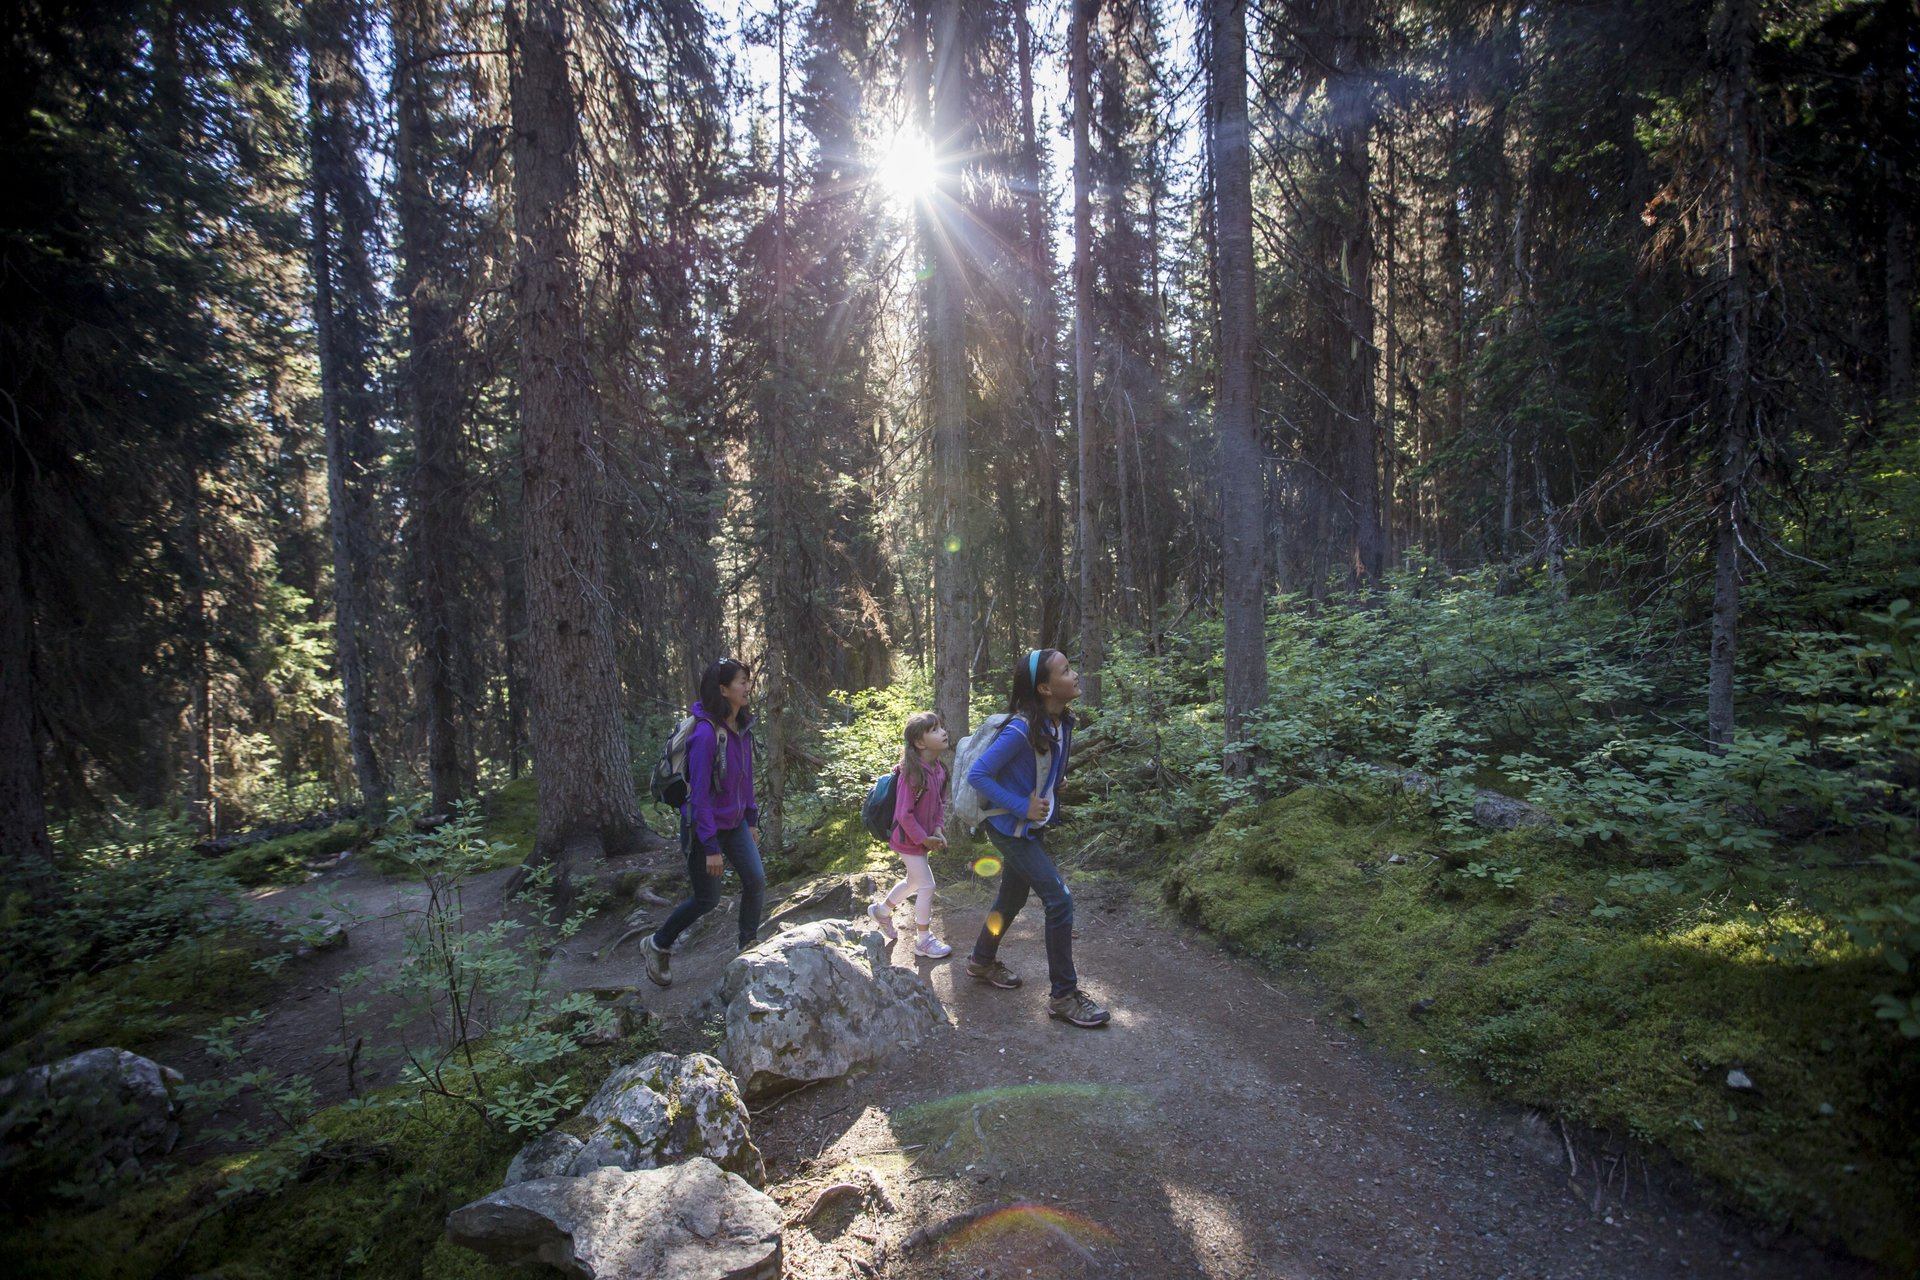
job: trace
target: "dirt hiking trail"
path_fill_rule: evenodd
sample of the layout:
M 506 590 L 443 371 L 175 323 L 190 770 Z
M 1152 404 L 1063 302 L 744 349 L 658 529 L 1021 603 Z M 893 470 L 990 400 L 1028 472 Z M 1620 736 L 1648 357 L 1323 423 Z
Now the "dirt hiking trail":
M 1303 985 L 1243 962 L 1114 884 L 1096 883 L 1076 893 L 1076 962 L 1084 986 L 1115 1009 L 1111 1027 L 1087 1032 L 1047 1018 L 1040 904 L 1019 914 L 1000 954 L 1027 982 L 1012 992 L 968 980 L 963 961 L 990 901 L 990 885 L 978 880 L 941 885 L 935 922 L 955 954 L 937 962 L 912 956 L 907 910 L 893 962 L 916 967 L 939 993 L 952 1025 L 874 1069 L 762 1104 L 753 1121 L 774 1197 L 790 1208 L 786 1274 L 798 1278 L 1204 1277 L 1210 1280 L 1276 1277 L 1870 1277 L 1874 1269 L 1792 1237 L 1773 1238 L 1688 1192 L 1685 1178 L 1616 1158 L 1536 1117 L 1462 1097 L 1415 1064 L 1397 1064 L 1363 1043 Z M 636 939 L 602 956 L 623 930 L 624 910 L 605 914 L 552 958 L 553 990 L 634 986 L 662 1025 L 663 1047 L 682 1052 L 712 1047 L 710 995 L 735 947 L 732 896 L 677 949 L 670 990 L 648 984 Z M 349 866 L 334 874 L 334 892 L 388 918 L 356 929 L 348 949 L 307 958 L 253 1047 L 288 1065 L 316 1062 L 337 1030 L 319 994 L 335 969 L 393 961 L 407 891 Z M 672 894 L 680 858 L 668 850 L 606 867 L 659 873 L 659 891 Z M 468 907 L 497 909 L 505 871 L 476 884 Z

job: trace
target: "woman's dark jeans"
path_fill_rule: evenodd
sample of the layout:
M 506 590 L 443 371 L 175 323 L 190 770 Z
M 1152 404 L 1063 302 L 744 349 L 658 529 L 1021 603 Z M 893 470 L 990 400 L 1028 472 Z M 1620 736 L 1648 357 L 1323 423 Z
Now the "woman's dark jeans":
M 1001 881 L 997 896 L 973 950 L 973 957 L 983 962 L 994 960 L 1000 942 L 1031 893 L 1038 893 L 1045 910 L 1045 941 L 1052 995 L 1056 997 L 1072 993 L 1078 986 L 1072 956 L 1073 900 L 1040 836 L 1008 837 L 989 825 L 984 829 L 1002 858 Z
M 741 879 L 739 944 L 744 949 L 757 939 L 766 880 L 762 861 L 750 828 L 746 824 L 716 833 L 716 843 Z M 721 876 L 711 875 L 706 870 L 706 854 L 699 849 L 683 816 L 681 834 L 693 896 L 676 906 L 655 934 L 655 945 L 666 951 L 686 928 L 717 905 L 721 895 Z

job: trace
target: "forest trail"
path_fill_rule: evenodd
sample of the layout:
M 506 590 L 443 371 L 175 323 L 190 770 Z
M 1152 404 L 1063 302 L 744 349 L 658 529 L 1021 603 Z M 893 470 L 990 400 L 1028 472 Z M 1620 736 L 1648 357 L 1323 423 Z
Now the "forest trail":
M 1568 1180 L 1563 1135 L 1520 1113 L 1473 1101 L 1362 1043 L 1308 991 L 1236 958 L 1116 885 L 1097 882 L 1078 891 L 1076 960 L 1085 985 L 1115 1008 L 1113 1026 L 1089 1033 L 1047 1019 L 1038 903 L 1017 917 L 1001 956 L 1028 980 L 1021 991 L 999 991 L 966 979 L 962 959 L 990 899 L 984 881 L 942 884 L 936 922 L 956 952 L 946 961 L 915 960 L 904 930 L 894 962 L 917 965 L 944 1001 L 953 1025 L 870 1072 L 808 1089 L 765 1106 L 753 1123 L 774 1194 L 798 1217 L 829 1184 L 873 1179 L 886 1194 L 833 1207 L 787 1233 L 788 1275 L 802 1280 L 883 1275 L 903 1280 L 1015 1277 L 1680 1277 L 1870 1276 L 1873 1269 L 1791 1238 L 1776 1241 L 1633 1166 L 1596 1199 L 1593 1161 L 1578 1145 L 1578 1178 Z M 664 1047 L 683 1052 L 707 1046 L 699 1009 L 733 952 L 732 899 L 677 952 L 672 989 L 648 985 L 635 941 L 595 959 L 622 931 L 622 912 L 606 913 L 553 958 L 554 990 L 633 985 L 662 1022 Z M 313 1063 L 337 1030 L 314 995 L 329 970 L 392 960 L 401 933 L 393 921 L 361 926 L 348 950 L 302 961 L 296 988 L 255 1035 L 271 1060 Z M 338 893 L 387 914 L 406 905 L 407 890 L 342 868 Z M 470 909 L 494 910 L 506 871 L 488 874 L 468 897 Z M 903 1247 L 912 1232 L 985 1212 L 937 1241 Z M 667 871 L 679 860 L 669 852 L 624 865 Z

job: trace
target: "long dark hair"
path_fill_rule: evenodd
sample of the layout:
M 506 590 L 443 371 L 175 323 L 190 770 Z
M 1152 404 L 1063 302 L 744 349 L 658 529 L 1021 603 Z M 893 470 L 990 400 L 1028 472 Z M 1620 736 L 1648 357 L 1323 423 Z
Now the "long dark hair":
M 715 727 L 743 728 L 750 718 L 748 708 L 742 706 L 737 722 L 730 717 L 731 709 L 721 687 L 731 683 L 742 672 L 752 672 L 748 664 L 723 656 L 707 666 L 699 678 L 698 701 Z
M 1037 692 L 1037 675 L 1047 672 L 1053 658 L 1061 651 L 1053 649 L 1023 652 L 1016 661 L 1009 694 L 1007 709 L 1009 713 L 1026 717 L 1029 742 L 1036 754 L 1053 749 L 1053 740 L 1047 729 L 1047 715 L 1043 698 Z M 1063 721 L 1070 721 L 1070 713 L 1062 712 Z

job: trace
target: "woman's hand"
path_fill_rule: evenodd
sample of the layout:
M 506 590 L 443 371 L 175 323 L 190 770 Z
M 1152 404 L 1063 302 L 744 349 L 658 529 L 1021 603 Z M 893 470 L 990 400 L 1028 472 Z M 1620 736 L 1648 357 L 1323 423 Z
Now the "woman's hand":
M 1045 820 L 1050 810 L 1050 803 L 1045 797 L 1031 797 L 1026 811 L 1028 820 L 1037 822 Z
M 723 856 L 716 852 L 706 855 L 706 871 L 711 876 L 718 877 L 723 874 L 724 866 Z

